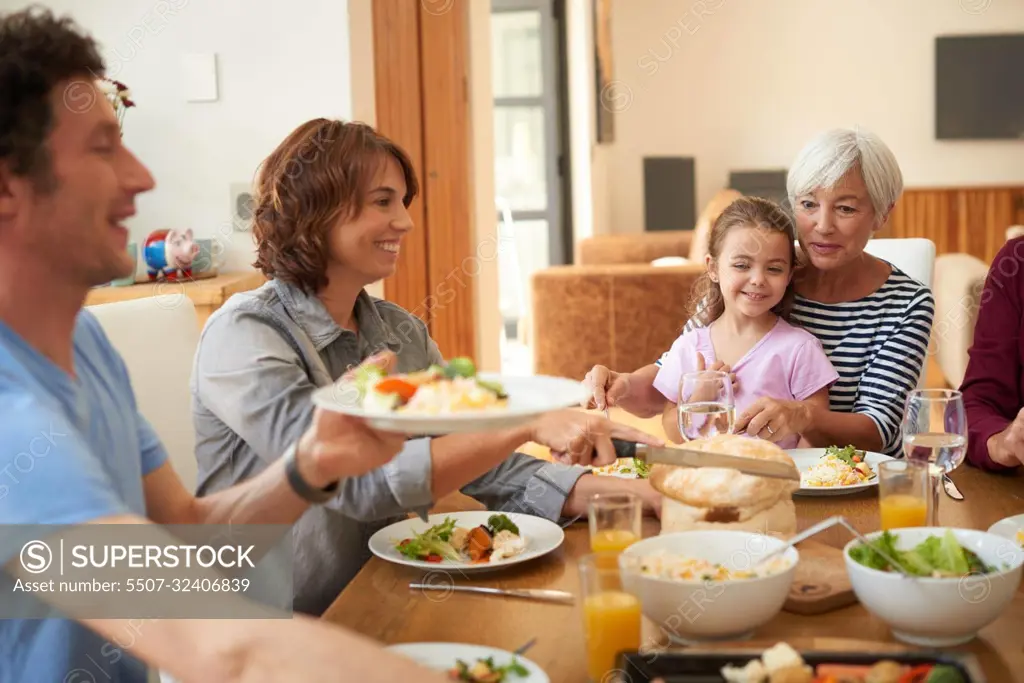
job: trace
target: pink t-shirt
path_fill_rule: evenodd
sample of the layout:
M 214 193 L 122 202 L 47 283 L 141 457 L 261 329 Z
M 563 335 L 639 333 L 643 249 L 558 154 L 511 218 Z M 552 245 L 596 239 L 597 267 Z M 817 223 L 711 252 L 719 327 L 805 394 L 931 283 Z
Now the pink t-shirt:
M 738 384 L 734 397 L 737 418 L 761 396 L 784 400 L 803 400 L 836 381 L 838 375 L 822 348 L 820 341 L 806 330 L 790 325 L 780 318 L 775 326 L 766 334 L 732 368 Z M 663 359 L 653 386 L 673 403 L 679 399 L 679 383 L 683 374 L 696 371 L 697 353 L 703 354 L 707 368 L 717 360 L 708 329 L 702 326 L 680 336 Z M 778 443 L 781 448 L 795 448 L 799 441 L 797 435 Z

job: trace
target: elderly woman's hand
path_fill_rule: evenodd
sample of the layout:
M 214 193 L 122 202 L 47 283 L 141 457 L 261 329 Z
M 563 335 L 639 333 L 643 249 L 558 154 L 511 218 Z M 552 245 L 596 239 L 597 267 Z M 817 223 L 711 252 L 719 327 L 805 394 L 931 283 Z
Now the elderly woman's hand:
M 734 429 L 735 434 L 745 432 L 750 436 L 759 437 L 774 442 L 779 442 L 794 434 L 802 434 L 810 425 L 810 409 L 804 402 L 781 400 L 765 397 L 761 397 L 750 406 L 737 419 Z

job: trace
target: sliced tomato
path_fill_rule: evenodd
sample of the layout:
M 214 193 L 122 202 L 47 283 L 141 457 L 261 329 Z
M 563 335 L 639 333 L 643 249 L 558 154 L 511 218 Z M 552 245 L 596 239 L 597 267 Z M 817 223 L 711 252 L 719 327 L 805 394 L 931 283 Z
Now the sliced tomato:
M 438 563 L 442 562 L 442 557 L 437 554 L 429 554 L 425 559 L 425 561 L 434 563 Z
M 410 543 L 412 539 L 407 538 L 403 540 L 399 543 L 399 547 L 402 547 Z
M 407 401 L 417 392 L 417 386 L 399 378 L 390 378 L 382 380 L 375 385 L 374 389 L 378 392 L 386 394 L 397 394 L 403 399 Z
M 908 671 L 899 679 L 899 683 L 923 683 L 931 672 L 933 666 L 929 664 L 924 664 L 913 667 Z

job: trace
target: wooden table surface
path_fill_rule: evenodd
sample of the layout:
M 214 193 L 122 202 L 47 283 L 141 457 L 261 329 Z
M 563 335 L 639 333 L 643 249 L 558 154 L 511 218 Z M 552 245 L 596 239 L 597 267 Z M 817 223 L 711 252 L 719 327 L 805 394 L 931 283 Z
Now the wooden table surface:
M 373 557 L 322 617 L 388 644 L 430 641 L 464 642 L 513 650 L 536 636 L 537 642 L 526 656 L 543 668 L 554 683 L 583 683 L 587 680 L 581 618 L 578 604 L 566 606 L 498 597 L 409 590 L 410 581 L 445 584 L 447 575 L 406 568 Z M 734 644 L 740 648 L 785 641 L 799 648 L 879 649 L 883 648 L 916 649 L 893 640 L 888 627 L 857 604 L 824 614 L 804 617 L 783 611 L 754 634 L 754 641 Z M 964 466 L 951 475 L 966 498 L 962 503 L 943 496 L 939 517 L 942 526 L 985 529 L 998 520 L 1024 511 L 1024 476 L 997 476 Z M 454 582 L 507 588 L 524 587 L 559 589 L 580 595 L 575 561 L 590 551 L 587 524 L 578 523 L 566 529 L 565 544 L 547 556 L 500 572 L 469 576 L 452 575 Z M 976 654 L 990 682 L 1024 681 L 1024 588 L 1000 618 L 982 630 L 973 642 L 951 650 Z M 795 497 L 799 529 L 833 515 L 842 514 L 862 533 L 878 529 L 877 492 L 871 491 L 853 495 L 821 498 Z M 642 650 L 661 650 L 667 643 L 656 627 L 645 618 Z M 832 528 L 815 539 L 842 548 L 852 538 L 844 529 Z M 656 519 L 644 519 L 644 536 L 656 535 L 660 528 Z M 444 508 L 461 507 L 468 499 L 457 497 L 446 501 Z M 657 434 L 653 420 L 640 425 Z M 637 425 L 636 419 L 621 419 Z M 532 454 L 543 456 L 536 448 Z

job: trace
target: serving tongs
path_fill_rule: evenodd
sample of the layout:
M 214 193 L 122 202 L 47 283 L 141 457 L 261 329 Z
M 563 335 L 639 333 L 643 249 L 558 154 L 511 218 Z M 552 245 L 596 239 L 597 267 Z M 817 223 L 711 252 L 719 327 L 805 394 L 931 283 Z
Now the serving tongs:
M 880 549 L 863 535 L 842 516 L 833 516 L 813 525 L 804 531 L 792 537 L 781 546 L 758 560 L 754 566 L 763 564 L 780 555 L 791 547 L 837 524 L 843 526 L 865 545 L 876 552 L 906 578 L 918 578 L 913 574 L 907 572 L 899 562 Z

